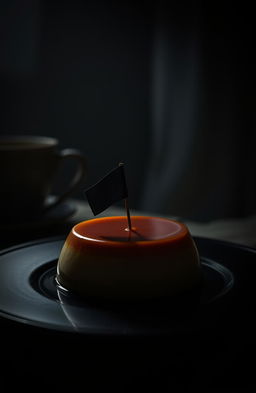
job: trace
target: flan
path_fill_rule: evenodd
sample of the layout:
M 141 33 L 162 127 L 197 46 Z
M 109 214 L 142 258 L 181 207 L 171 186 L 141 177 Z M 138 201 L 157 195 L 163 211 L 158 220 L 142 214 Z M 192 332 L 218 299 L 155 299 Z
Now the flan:
M 201 270 L 199 254 L 193 239 L 186 225 L 180 222 L 163 218 L 140 216 L 132 216 L 132 230 L 127 229 L 127 217 L 108 217 L 93 219 L 79 223 L 73 227 L 66 240 L 61 251 L 58 262 L 56 279 L 60 286 L 79 296 L 106 299 L 128 300 L 158 298 L 175 295 L 182 292 L 191 290 L 199 285 L 201 280 Z

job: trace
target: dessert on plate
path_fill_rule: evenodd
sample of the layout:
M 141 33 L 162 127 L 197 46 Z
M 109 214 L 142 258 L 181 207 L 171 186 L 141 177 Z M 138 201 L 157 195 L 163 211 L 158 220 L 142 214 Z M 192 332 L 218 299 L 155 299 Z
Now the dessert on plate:
M 60 286 L 75 294 L 85 297 L 120 300 L 149 299 L 176 295 L 185 291 L 189 291 L 199 286 L 201 279 L 201 271 L 199 255 L 195 244 L 186 225 L 180 222 L 163 218 L 143 216 L 133 216 L 131 230 L 127 226 L 127 217 L 108 217 L 93 219 L 79 223 L 73 227 L 64 244 L 60 254 L 57 266 L 57 281 Z

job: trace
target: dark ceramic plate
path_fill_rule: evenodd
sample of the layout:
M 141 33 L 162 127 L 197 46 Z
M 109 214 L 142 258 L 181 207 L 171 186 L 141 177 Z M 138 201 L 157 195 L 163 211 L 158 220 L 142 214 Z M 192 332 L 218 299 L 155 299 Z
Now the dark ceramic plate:
M 195 238 L 201 258 L 204 278 L 201 290 L 177 299 L 164 299 L 160 301 L 135 304 L 114 304 L 92 301 L 82 301 L 66 291 L 58 290 L 55 282 L 56 262 L 64 240 L 54 238 L 21 245 L 0 252 L 0 325 L 3 344 L 1 368 L 1 385 L 10 391 L 10 384 L 18 380 L 18 387 L 33 385 L 33 390 L 39 385 L 49 391 L 49 386 L 62 391 L 74 390 L 74 386 L 93 386 L 92 390 L 103 391 L 110 387 L 111 391 L 126 392 L 202 392 L 250 392 L 254 386 L 254 364 L 252 360 L 256 350 L 255 339 L 256 325 L 255 321 L 256 299 L 255 290 L 256 250 L 224 242 L 200 238 Z
M 200 253 L 203 272 L 203 281 L 202 286 L 199 290 L 186 294 L 176 299 L 163 299 L 156 301 L 139 302 L 130 304 L 117 304 L 89 299 L 82 301 L 71 294 L 58 288 L 55 279 L 57 261 L 64 239 L 52 238 L 17 246 L 1 252 L 0 257 L 0 315 L 4 318 L 13 320 L 31 325 L 58 331 L 78 332 L 83 334 L 124 336 L 131 335 L 154 335 L 171 334 L 178 331 L 198 331 L 210 328 L 233 318 L 240 309 L 241 298 L 250 296 L 251 287 L 247 285 L 255 268 L 256 256 L 255 250 L 224 242 L 200 238 L 195 239 Z

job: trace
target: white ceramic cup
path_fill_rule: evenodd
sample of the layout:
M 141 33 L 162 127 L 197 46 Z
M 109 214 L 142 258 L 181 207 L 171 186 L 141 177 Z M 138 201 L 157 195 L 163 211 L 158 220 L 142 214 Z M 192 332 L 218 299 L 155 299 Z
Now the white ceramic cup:
M 16 218 L 17 219 L 40 216 L 47 210 L 56 206 L 70 196 L 84 178 L 86 171 L 86 165 L 85 158 L 77 149 L 70 149 L 58 150 L 58 140 L 54 138 L 42 136 L 4 136 L 0 138 L 0 216 L 3 221 Z M 62 195 L 57 196 L 50 203 L 48 198 L 51 192 L 57 170 L 62 161 L 67 159 L 75 159 L 77 162 L 77 168 L 66 189 Z

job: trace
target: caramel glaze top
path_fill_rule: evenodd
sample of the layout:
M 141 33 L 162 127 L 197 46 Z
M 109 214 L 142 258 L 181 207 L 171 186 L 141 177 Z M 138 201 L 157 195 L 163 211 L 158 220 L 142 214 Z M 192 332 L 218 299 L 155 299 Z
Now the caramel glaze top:
M 127 218 L 122 216 L 120 217 L 107 217 L 90 220 L 82 222 L 74 226 L 67 239 L 67 244 L 81 253 L 86 247 L 86 252 L 106 255 L 139 255 L 137 254 L 152 256 L 155 254 L 159 256 L 175 250 L 183 246 L 185 251 L 187 247 L 191 247 L 193 241 L 187 228 L 184 224 L 176 221 L 163 218 L 142 216 L 135 216 L 131 217 L 132 225 L 132 232 L 127 227 Z

